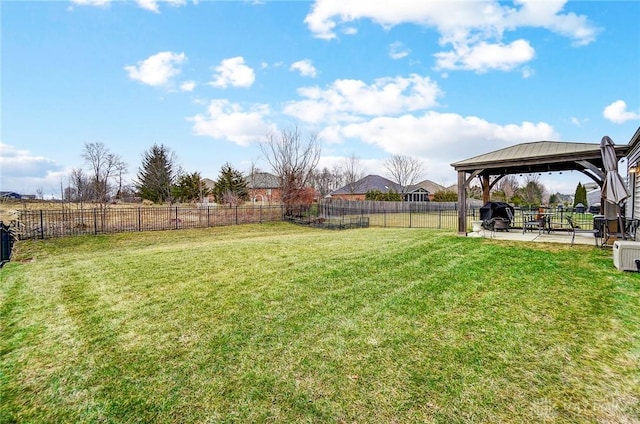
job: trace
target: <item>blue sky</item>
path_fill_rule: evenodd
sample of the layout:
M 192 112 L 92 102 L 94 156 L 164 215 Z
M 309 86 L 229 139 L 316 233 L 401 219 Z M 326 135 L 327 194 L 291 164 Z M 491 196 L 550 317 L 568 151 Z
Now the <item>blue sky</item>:
M 79 0 L 71 1 L 1 1 L 1 65 L 0 190 L 58 195 L 72 168 L 84 167 L 81 157 L 84 143 L 101 142 L 127 162 L 130 179 L 137 173 L 143 152 L 157 142 L 175 151 L 182 169 L 215 179 L 225 161 L 245 173 L 253 165 L 270 170 L 257 145 L 272 131 L 297 125 L 306 133 L 317 132 L 322 143 L 321 167 L 339 165 L 347 156 L 358 156 L 366 173 L 385 175 L 384 160 L 394 154 L 412 155 L 424 161 L 426 178 L 447 186 L 457 181 L 450 163 L 522 142 L 549 140 L 597 143 L 607 134 L 618 144 L 626 144 L 640 124 L 640 1 L 601 1 L 429 2 L 420 0 L 385 2 L 342 0 L 293 1 Z M 551 192 L 573 193 L 578 181 L 590 182 L 579 173 L 544 175 L 541 180 Z

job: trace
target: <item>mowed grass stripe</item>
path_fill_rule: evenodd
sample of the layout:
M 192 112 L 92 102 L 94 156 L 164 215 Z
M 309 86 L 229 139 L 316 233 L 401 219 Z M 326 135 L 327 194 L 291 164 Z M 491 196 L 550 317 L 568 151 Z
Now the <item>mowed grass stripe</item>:
M 417 422 L 632 422 L 640 420 L 639 275 L 614 270 L 609 252 L 589 247 L 512 243 L 458 237 L 445 232 L 417 229 L 368 229 L 334 232 L 277 224 L 195 230 L 85 237 L 19 243 L 15 259 L 2 270 L 2 333 L 2 421 L 61 422 Z

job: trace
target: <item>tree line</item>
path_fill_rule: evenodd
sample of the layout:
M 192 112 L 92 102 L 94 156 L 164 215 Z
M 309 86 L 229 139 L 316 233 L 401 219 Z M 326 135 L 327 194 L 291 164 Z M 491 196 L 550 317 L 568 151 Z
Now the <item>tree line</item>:
M 580 204 L 587 206 L 587 194 L 585 186 L 579 182 L 576 188 L 573 198 L 569 196 L 558 193 L 550 194 L 540 180 L 538 175 L 532 174 L 526 176 L 521 186 L 514 174 L 505 176 L 499 181 L 496 189 L 491 194 L 491 198 L 498 201 L 502 201 L 515 205 L 513 206 L 536 207 L 545 204 L 552 206 L 556 206 L 561 205 L 567 207 L 573 206 L 574 207 Z M 477 198 L 481 198 L 481 188 L 472 188 Z
M 248 176 L 226 163 L 222 166 L 213 187 L 209 187 L 199 172 L 185 172 L 179 165 L 176 153 L 163 144 L 155 144 L 144 151 L 134 179 L 127 185 L 124 180 L 129 167 L 120 156 L 110 151 L 103 142 L 84 143 L 82 154 L 85 167 L 71 170 L 66 187 L 61 183 L 62 197 L 64 201 L 79 203 L 91 202 L 103 205 L 115 201 L 142 201 L 155 203 L 202 202 L 211 195 L 218 204 L 238 204 L 250 199 L 249 183 L 253 175 L 261 171 L 254 166 Z M 272 172 L 278 179 L 281 201 L 286 204 L 300 204 L 309 203 L 317 196 L 322 197 L 339 188 L 346 187 L 352 194 L 359 190 L 358 183 L 365 175 L 361 160 L 353 154 L 331 169 L 318 169 L 321 147 L 316 133 L 304 134 L 298 126 L 268 134 L 260 145 L 261 151 Z M 400 200 L 409 187 L 417 182 L 424 172 L 422 162 L 409 156 L 395 155 L 385 161 L 384 165 L 399 187 Z
M 89 202 L 103 205 L 115 201 L 143 201 L 161 204 L 203 202 L 211 195 L 218 204 L 234 205 L 250 200 L 250 182 L 260 170 L 253 166 L 248 176 L 227 163 L 223 165 L 212 187 L 208 186 L 199 172 L 186 172 L 179 166 L 177 154 L 162 144 L 154 144 L 143 153 L 135 178 L 127 185 L 124 180 L 129 167 L 120 156 L 112 152 L 101 142 L 85 143 L 82 153 L 85 167 L 71 170 L 66 188 L 61 184 L 63 201 L 80 203 Z M 361 160 L 353 154 L 331 169 L 317 167 L 320 158 L 321 148 L 316 132 L 306 135 L 296 126 L 291 128 L 268 134 L 260 145 L 260 149 L 273 174 L 277 177 L 282 203 L 291 205 L 311 203 L 316 196 L 321 198 L 343 186 L 350 194 L 363 192 L 358 185 L 365 175 Z M 550 195 L 536 174 L 526 176 L 522 186 L 514 175 L 505 175 L 491 193 L 491 199 L 504 201 L 517 206 L 537 206 L 543 204 L 562 204 L 569 206 L 567 197 L 558 193 Z M 373 190 L 365 194 L 367 200 L 402 201 L 409 188 L 417 183 L 424 175 L 424 167 L 421 161 L 409 156 L 393 155 L 382 163 L 397 186 L 397 190 L 385 192 Z M 449 191 L 434 192 L 434 201 L 457 201 L 457 194 Z M 580 202 L 586 205 L 586 191 L 580 183 L 574 197 L 574 205 Z M 482 199 L 482 190 L 478 185 L 468 188 L 468 197 Z

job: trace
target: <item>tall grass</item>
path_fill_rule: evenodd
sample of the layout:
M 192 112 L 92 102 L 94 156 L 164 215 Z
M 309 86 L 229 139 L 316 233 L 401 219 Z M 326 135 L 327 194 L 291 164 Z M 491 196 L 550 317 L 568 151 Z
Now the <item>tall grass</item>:
M 593 247 L 517 243 L 459 237 L 432 230 L 375 228 L 334 232 L 277 224 L 195 230 L 80 237 L 18 243 L 13 262 L 1 269 L 0 422 L 527 422 L 640 422 L 640 274 L 620 273 L 613 268 L 610 253 Z

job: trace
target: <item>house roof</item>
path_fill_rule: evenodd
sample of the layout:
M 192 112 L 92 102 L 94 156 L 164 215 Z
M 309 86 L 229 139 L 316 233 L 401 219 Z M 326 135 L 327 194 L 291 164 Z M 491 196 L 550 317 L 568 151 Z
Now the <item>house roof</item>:
M 203 178 L 202 181 L 208 189 L 213 189 L 215 186 L 215 181 L 212 180 L 208 178 Z
M 629 152 L 634 150 L 640 146 L 640 127 L 638 127 L 638 128 L 630 140 L 628 144 L 629 148 Z
M 410 187 L 410 191 L 414 191 L 420 188 L 424 189 L 425 190 L 430 193 L 434 193 L 436 192 L 444 189 L 445 188 L 441 185 L 429 180 L 424 180 Z
M 400 191 L 397 184 L 388 179 L 378 175 L 368 175 L 359 180 L 352 185 L 348 184 L 330 193 L 330 195 L 359 194 L 364 194 L 371 190 L 378 190 L 385 193 L 391 190 Z
M 258 189 L 279 188 L 280 186 L 279 178 L 277 176 L 267 172 L 255 172 L 249 175 L 247 179 L 248 183 L 248 188 L 253 189 Z
M 0 198 L 4 198 L 21 199 L 22 197 L 19 193 L 8 191 L 0 191 Z

